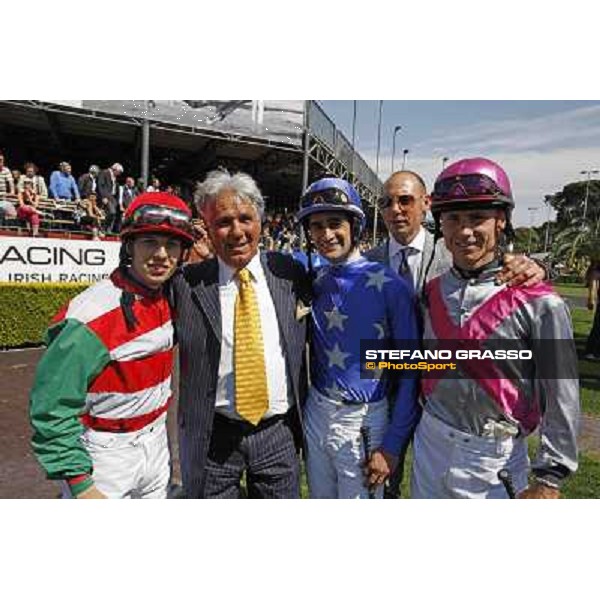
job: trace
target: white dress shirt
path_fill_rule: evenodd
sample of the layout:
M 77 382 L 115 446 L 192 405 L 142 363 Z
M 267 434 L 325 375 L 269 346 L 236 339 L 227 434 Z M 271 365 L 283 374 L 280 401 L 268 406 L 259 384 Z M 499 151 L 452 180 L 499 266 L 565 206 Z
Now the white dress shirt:
M 276 312 L 258 253 L 245 268 L 249 270 L 259 306 L 269 400 L 269 409 L 263 418 L 285 413 L 291 408 L 291 396 L 288 392 L 288 383 L 284 353 L 282 348 Z M 222 332 L 221 350 L 216 395 L 216 411 L 230 418 L 240 419 L 235 409 L 234 342 L 234 325 L 235 305 L 239 283 L 235 270 L 219 259 L 219 292 L 221 308 Z
M 409 268 L 413 279 L 414 289 L 417 289 L 419 276 L 422 265 L 422 255 L 426 237 L 424 228 L 421 226 L 419 232 L 411 242 L 406 246 L 399 244 L 391 235 L 389 239 L 389 252 L 390 268 L 396 272 L 399 270 L 401 259 L 401 251 L 409 247 L 406 255 Z

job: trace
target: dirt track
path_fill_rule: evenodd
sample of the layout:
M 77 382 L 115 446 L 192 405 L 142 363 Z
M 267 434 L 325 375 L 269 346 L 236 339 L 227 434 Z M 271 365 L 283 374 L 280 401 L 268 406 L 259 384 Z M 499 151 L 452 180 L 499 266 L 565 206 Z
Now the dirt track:
M 42 353 L 42 349 L 29 349 L 31 350 L 0 352 L 0 379 L 2 383 L 0 394 L 0 438 L 2 442 L 0 453 L 0 498 L 55 498 L 60 496 L 59 484 L 46 479 L 31 450 L 29 442 L 31 435 L 28 419 L 28 396 L 33 380 L 36 365 Z M 175 423 L 174 414 L 176 407 L 175 402 L 169 411 L 169 429 Z M 178 474 L 178 464 L 174 464 L 174 473 Z
M 33 379 L 35 367 L 42 353 L 41 349 L 0 352 L 0 379 L 2 383 L 0 394 L 0 438 L 2 442 L 0 454 L 0 498 L 55 498 L 59 496 L 59 484 L 46 479 L 30 448 L 30 428 L 27 415 L 28 395 Z M 591 453 L 600 460 L 600 419 L 584 415 L 580 439 L 580 450 Z M 172 428 L 175 421 L 176 402 L 169 410 L 169 428 L 172 440 L 176 439 Z M 175 479 L 178 479 L 177 451 L 173 452 Z

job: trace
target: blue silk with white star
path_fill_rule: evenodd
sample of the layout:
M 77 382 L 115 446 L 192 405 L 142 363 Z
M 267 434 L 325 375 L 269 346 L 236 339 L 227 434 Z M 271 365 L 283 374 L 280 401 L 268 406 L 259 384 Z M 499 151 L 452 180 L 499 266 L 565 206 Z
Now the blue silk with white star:
M 378 379 L 365 377 L 361 377 L 361 364 L 360 341 L 377 339 L 406 340 L 418 338 L 413 294 L 404 281 L 389 268 L 361 257 L 356 261 L 321 267 L 314 283 L 314 293 L 312 310 L 313 330 L 311 375 L 313 385 L 323 394 L 329 397 L 355 403 L 376 402 L 389 396 L 395 375 Z M 397 378 L 393 400 L 392 425 L 384 439 L 383 448 L 395 454 L 400 446 L 407 441 L 420 414 L 416 397 L 416 379 L 414 375 Z

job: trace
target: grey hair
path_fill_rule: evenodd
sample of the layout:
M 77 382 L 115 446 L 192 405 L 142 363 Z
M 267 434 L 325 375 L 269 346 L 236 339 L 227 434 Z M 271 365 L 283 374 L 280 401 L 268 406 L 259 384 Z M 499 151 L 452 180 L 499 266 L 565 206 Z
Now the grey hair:
M 208 203 L 213 201 L 219 196 L 222 191 L 227 190 L 233 191 L 238 200 L 245 200 L 250 202 L 256 209 L 262 221 L 265 205 L 263 196 L 257 184 L 251 176 L 242 172 L 238 172 L 232 175 L 226 169 L 220 169 L 209 172 L 204 180 L 198 183 L 195 190 L 194 199 L 199 212 L 202 212 Z

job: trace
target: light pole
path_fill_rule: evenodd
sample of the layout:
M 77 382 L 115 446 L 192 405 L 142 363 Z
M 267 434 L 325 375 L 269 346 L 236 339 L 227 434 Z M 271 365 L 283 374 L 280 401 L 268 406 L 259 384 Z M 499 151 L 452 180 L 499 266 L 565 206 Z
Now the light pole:
M 547 206 L 546 223 L 546 227 L 544 247 L 544 253 L 547 253 L 547 251 L 549 240 L 550 218 L 551 205 L 550 201 L 555 197 L 551 195 L 546 195 L 544 200 Z
M 396 136 L 397 132 L 401 130 L 403 126 L 399 125 L 396 125 L 393 132 L 393 145 L 392 156 L 391 171 L 393 174 L 394 170 L 394 161 L 395 157 L 396 141 Z
M 378 130 L 377 141 L 376 164 L 376 173 L 377 185 L 379 185 L 379 160 L 380 156 L 381 136 L 382 117 L 383 105 L 383 100 L 379 100 L 379 109 Z M 378 211 L 377 202 L 375 202 L 374 209 L 374 216 L 373 239 L 373 246 L 376 246 L 377 232 Z M 379 194 L 379 189 L 375 191 Z
M 352 143 L 353 149 L 355 148 L 356 132 L 357 110 L 357 102 L 355 99 L 353 102 L 353 109 L 352 130 Z
M 356 137 L 356 131 L 357 109 L 357 100 L 353 100 L 353 108 L 352 131 L 352 175 L 355 180 L 355 163 L 356 151 L 355 147 Z
M 530 227 L 528 245 L 528 255 L 532 254 L 531 253 L 531 248 L 532 236 L 533 228 L 534 214 L 538 209 L 539 211 L 539 207 L 528 207 L 528 211 L 530 212 Z
M 142 131 L 141 154 L 141 176 L 143 180 L 144 190 L 147 188 L 149 181 L 149 160 L 150 138 L 150 132 L 149 109 L 154 108 L 153 101 L 145 100 L 144 103 L 144 111 L 142 121 Z
M 587 213 L 587 209 L 589 193 L 590 179 L 592 174 L 599 174 L 600 170 L 594 169 L 588 170 L 582 170 L 580 173 L 583 175 L 587 175 L 587 181 L 585 195 L 584 203 L 583 220 L 583 225 L 585 225 L 585 221 Z
M 409 152 L 409 150 L 405 148 L 404 150 L 403 148 L 403 158 L 402 169 L 405 170 L 407 161 L 407 156 Z

